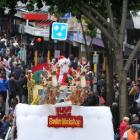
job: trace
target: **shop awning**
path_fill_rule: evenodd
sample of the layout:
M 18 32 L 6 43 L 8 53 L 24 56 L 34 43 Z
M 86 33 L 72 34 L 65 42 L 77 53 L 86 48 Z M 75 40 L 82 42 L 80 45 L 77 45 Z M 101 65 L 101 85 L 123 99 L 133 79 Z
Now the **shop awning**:
M 77 42 L 78 43 L 85 44 L 85 42 L 83 36 L 81 32 L 71 31 L 69 31 L 68 34 L 68 40 L 72 42 Z M 91 38 L 90 36 L 86 36 L 87 45 L 90 45 L 91 41 L 93 46 L 94 45 L 101 47 L 104 47 L 104 44 L 102 39 L 97 37 Z
M 104 47 L 104 44 L 102 39 L 100 38 L 94 37 L 96 38 L 93 38 L 92 44 L 97 46 Z
M 49 26 L 54 22 L 50 20 L 41 20 L 43 21 L 38 21 L 34 22 L 35 26 L 41 27 L 45 27 Z

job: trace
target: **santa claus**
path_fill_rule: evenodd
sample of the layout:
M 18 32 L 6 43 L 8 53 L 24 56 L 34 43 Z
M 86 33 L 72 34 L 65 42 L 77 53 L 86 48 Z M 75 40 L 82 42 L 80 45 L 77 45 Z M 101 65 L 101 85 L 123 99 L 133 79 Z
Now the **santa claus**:
M 61 56 L 58 61 L 57 77 L 57 78 L 60 85 L 68 85 L 68 77 L 72 75 L 72 68 L 69 67 L 70 61 L 70 60 L 62 56 Z

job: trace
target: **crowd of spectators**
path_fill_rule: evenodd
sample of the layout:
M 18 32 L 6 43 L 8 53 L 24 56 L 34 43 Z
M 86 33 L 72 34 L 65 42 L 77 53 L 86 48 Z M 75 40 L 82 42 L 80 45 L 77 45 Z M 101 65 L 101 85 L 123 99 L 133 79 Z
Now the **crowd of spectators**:
M 127 88 L 128 94 L 127 92 L 128 102 L 128 116 L 125 116 L 120 123 L 119 114 L 119 81 L 117 75 L 115 75 L 114 81 L 114 85 L 115 101 L 112 105 L 112 113 L 113 117 L 114 131 L 116 135 L 116 140 L 125 140 L 126 133 L 129 129 L 133 129 L 132 128 L 131 126 L 135 127 L 137 131 L 134 132 L 139 132 L 139 125 L 136 124 L 140 124 L 140 81 L 139 79 L 133 80 L 132 81 L 130 77 L 127 77 Z M 124 139 L 123 137 L 124 135 Z
M 0 137 L 3 138 L 4 138 L 5 135 L 9 126 L 11 125 L 13 117 L 13 113 L 15 105 L 19 102 L 23 102 L 27 103 L 27 86 L 26 69 L 24 60 L 22 54 L 24 47 L 24 46 L 18 38 L 17 36 L 11 37 L 9 37 L 5 34 L 0 36 Z

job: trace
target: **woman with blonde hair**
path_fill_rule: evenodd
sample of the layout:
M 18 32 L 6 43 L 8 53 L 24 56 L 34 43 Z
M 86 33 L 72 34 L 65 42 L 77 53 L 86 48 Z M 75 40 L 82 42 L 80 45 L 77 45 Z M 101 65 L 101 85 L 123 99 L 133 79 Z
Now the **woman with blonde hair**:
M 119 132 L 120 140 L 122 140 L 122 137 L 125 131 L 129 129 L 129 121 L 130 119 L 129 118 L 125 116 L 126 117 L 123 117 L 122 121 L 119 126 Z

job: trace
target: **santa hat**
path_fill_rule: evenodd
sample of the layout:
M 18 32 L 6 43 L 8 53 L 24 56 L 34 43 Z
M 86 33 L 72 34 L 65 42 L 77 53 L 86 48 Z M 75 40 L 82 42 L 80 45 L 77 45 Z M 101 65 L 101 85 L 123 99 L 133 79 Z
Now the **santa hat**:
M 64 64 L 68 64 L 68 66 L 70 62 L 69 59 L 65 58 L 67 57 L 61 56 L 60 56 L 58 60 L 58 62 L 59 66 L 63 66 Z

